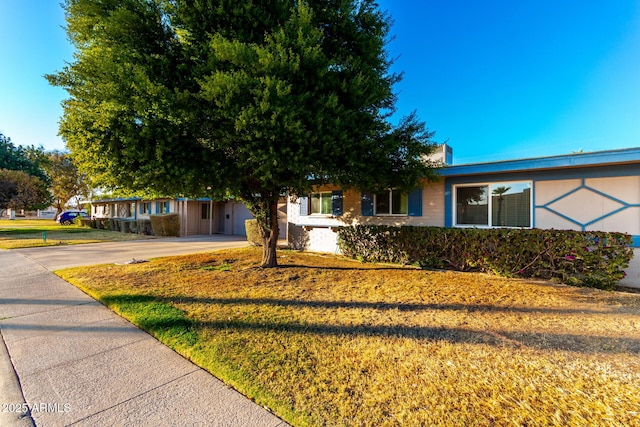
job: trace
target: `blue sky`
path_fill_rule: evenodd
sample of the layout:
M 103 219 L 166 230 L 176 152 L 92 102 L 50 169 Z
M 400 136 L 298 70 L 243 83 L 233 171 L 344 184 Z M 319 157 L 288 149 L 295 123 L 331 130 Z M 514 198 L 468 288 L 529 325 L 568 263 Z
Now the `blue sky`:
M 389 12 L 394 22 L 391 32 L 395 39 L 389 43 L 390 57 L 395 58 L 393 71 L 405 73 L 398 87 L 398 117 L 417 110 L 419 116 L 436 134 L 436 140 L 453 146 L 455 164 L 510 159 L 640 146 L 640 0 L 595 1 L 505 0 L 380 0 L 381 8 Z M 47 149 L 65 148 L 57 132 L 57 123 L 62 112 L 60 103 L 67 93 L 48 84 L 42 75 L 58 70 L 72 58 L 72 49 L 66 41 L 63 12 L 56 0 L 2 1 L 0 5 L 0 55 L 4 66 L 0 67 L 0 131 L 17 144 L 42 145 Z

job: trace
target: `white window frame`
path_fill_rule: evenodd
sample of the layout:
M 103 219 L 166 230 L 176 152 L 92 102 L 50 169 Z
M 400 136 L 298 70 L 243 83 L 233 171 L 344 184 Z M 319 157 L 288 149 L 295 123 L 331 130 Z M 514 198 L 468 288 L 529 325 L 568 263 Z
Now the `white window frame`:
M 389 195 L 389 201 L 388 199 L 389 207 L 389 213 L 378 213 L 377 208 L 377 200 L 378 194 L 376 193 L 373 194 L 373 206 L 374 216 L 388 216 L 403 217 L 408 216 L 409 206 L 409 197 L 408 193 L 403 193 L 407 199 L 407 211 L 404 213 L 393 213 L 393 193 L 394 191 L 398 192 L 400 190 L 388 189 Z
M 328 216 L 332 216 L 333 212 L 333 193 L 330 191 L 321 191 L 319 192 L 310 193 L 308 199 L 308 209 L 309 215 L 318 216 L 322 216 L 326 217 Z M 328 213 L 317 212 L 313 212 L 313 205 L 312 201 L 315 195 L 320 195 L 320 211 L 323 205 L 323 198 L 329 197 L 330 202 L 329 206 L 330 208 Z
M 453 208 L 452 210 L 453 214 L 452 223 L 454 227 L 463 228 L 503 228 L 526 229 L 533 229 L 533 212 L 534 208 L 533 197 L 533 181 L 529 180 L 506 180 L 504 181 L 457 184 L 453 185 L 453 195 L 452 200 Z M 529 202 L 529 227 L 502 226 L 492 224 L 493 203 L 491 195 L 494 188 L 510 184 L 528 184 L 530 189 Z M 458 188 L 481 187 L 486 185 L 487 189 L 487 202 L 488 216 L 486 225 L 478 224 L 458 224 L 457 221 L 458 214 L 457 209 L 457 200 Z

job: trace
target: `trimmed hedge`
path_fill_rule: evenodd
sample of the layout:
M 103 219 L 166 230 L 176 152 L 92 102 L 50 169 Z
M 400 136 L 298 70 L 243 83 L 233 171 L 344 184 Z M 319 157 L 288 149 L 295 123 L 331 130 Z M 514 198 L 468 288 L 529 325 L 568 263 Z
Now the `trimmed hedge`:
M 109 221 L 109 229 L 112 231 L 120 231 L 121 229 L 121 219 L 117 218 L 110 218 Z
M 136 219 L 138 220 L 119 218 L 97 218 L 95 219 L 82 219 L 81 225 L 97 229 L 102 229 L 114 231 L 119 231 L 123 233 L 131 233 L 149 235 L 154 235 L 150 219 Z
M 633 255 L 630 245 L 632 240 L 629 234 L 591 231 L 583 232 L 569 230 L 448 228 L 407 226 L 399 227 L 358 225 L 351 227 L 342 227 L 338 232 L 338 245 L 344 255 L 365 261 L 416 264 L 424 268 L 447 269 L 459 271 L 469 271 L 486 272 L 508 277 L 555 279 L 567 284 L 605 289 L 612 289 L 625 274 L 623 269 L 627 268 Z
M 132 228 L 132 224 L 135 224 L 135 221 L 131 220 L 123 219 L 120 223 L 120 231 L 123 233 L 133 233 Z
M 135 230 L 133 227 L 132 230 L 133 232 L 138 234 L 149 235 L 153 235 L 153 230 L 150 219 L 137 219 L 135 222 Z
M 247 237 L 247 241 L 254 246 L 262 246 L 262 239 L 260 233 L 259 227 L 256 219 L 249 219 L 245 221 L 245 228 Z
M 96 220 L 96 228 L 99 229 L 104 229 L 109 230 L 109 218 L 99 218 L 97 219 Z
M 171 214 L 164 214 L 152 215 L 150 216 L 151 226 L 154 235 L 159 236 L 173 236 L 178 237 L 180 234 L 180 223 L 179 216 L 176 212 Z

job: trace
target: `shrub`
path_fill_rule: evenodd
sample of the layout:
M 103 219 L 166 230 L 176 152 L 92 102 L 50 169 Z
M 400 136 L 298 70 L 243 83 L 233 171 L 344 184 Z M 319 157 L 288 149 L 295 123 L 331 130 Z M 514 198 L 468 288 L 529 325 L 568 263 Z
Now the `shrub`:
M 151 226 L 154 235 L 159 236 L 176 236 L 176 237 L 180 235 L 180 225 L 179 216 L 176 212 L 172 214 L 165 214 L 151 215 L 150 218 Z
M 97 219 L 96 220 L 96 228 L 99 229 L 109 229 L 109 219 L 107 218 L 99 218 Z
M 256 219 L 245 220 L 245 225 L 247 240 L 251 245 L 256 246 L 262 246 L 262 236 L 261 238 L 259 227 Z
M 135 233 L 146 235 L 153 235 L 153 230 L 151 224 L 151 220 L 147 219 L 137 219 L 135 222 Z
M 110 218 L 109 221 L 109 229 L 112 231 L 120 231 L 121 225 L 121 220 L 118 218 Z
M 630 248 L 631 236 L 623 233 L 589 232 L 531 229 L 487 229 L 420 227 L 355 226 L 341 228 L 338 233 L 338 244 L 344 255 L 366 261 L 417 264 L 423 268 L 452 269 L 450 270 L 488 272 L 503 276 L 548 279 L 556 279 L 568 284 L 610 289 L 623 277 L 633 254 Z
M 132 224 L 135 222 L 131 220 L 127 220 L 123 219 L 120 224 L 120 231 L 123 233 L 132 233 Z

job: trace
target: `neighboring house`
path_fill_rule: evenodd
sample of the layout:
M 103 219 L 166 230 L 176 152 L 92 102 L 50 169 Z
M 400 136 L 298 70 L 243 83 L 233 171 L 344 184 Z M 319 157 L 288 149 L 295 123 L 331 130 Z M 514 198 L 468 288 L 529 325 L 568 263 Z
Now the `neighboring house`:
M 251 214 L 243 204 L 233 201 L 220 202 L 207 199 L 165 198 L 153 199 L 131 198 L 115 198 L 91 201 L 91 217 L 98 218 L 149 219 L 150 215 L 159 214 L 176 213 L 180 214 L 181 236 L 196 235 L 226 234 L 231 235 L 246 235 L 244 220 L 253 218 Z
M 442 159 L 446 166 L 441 169 L 442 180 L 436 182 L 426 183 L 420 188 L 406 194 L 391 190 L 378 194 L 360 193 L 331 186 L 320 187 L 312 194 L 290 199 L 288 209 L 288 240 L 292 246 L 313 251 L 337 253 L 337 229 L 345 225 L 360 224 L 408 225 L 481 228 L 500 227 L 590 230 L 625 232 L 633 235 L 635 256 L 626 272 L 628 276 L 620 283 L 627 286 L 640 287 L 640 148 L 636 148 L 506 161 L 450 166 L 450 149 L 445 146 Z
M 245 220 L 254 218 L 245 205 L 234 200 L 222 201 L 216 201 L 206 198 L 199 199 L 173 198 L 144 199 L 135 197 L 133 198 L 117 198 L 89 201 L 91 208 L 91 217 L 96 218 L 147 219 L 152 215 L 157 214 L 177 213 L 180 217 L 181 230 L 180 236 L 221 234 L 246 236 Z M 280 234 L 280 239 L 286 240 L 287 220 L 286 201 L 284 197 L 279 204 Z

